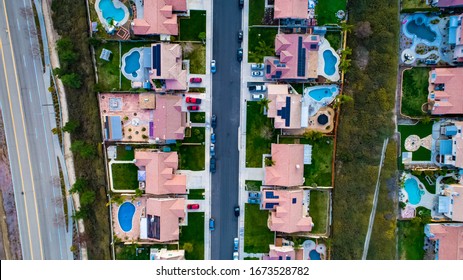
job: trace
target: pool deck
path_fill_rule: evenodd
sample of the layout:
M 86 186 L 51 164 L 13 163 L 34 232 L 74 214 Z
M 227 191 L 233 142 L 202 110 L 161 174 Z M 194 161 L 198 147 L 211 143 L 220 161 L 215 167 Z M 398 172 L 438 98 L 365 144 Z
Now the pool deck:
M 144 61 L 144 48 L 133 48 L 123 55 L 121 59 L 121 72 L 124 76 L 124 77 L 133 82 L 142 82 L 146 80 L 146 78 L 144 74 L 143 59 Z M 136 51 L 140 52 L 139 64 L 139 68 L 136 72 L 137 76 L 133 78 L 133 75 L 126 72 L 125 71 L 126 63 L 126 59 Z
M 124 17 L 121 21 L 116 23 L 115 26 L 118 27 L 122 26 L 128 21 L 129 17 L 130 14 L 128 9 L 121 1 L 117 0 L 112 0 L 113 4 L 114 4 L 115 8 L 122 8 L 124 11 Z M 102 0 L 96 0 L 95 3 L 94 7 L 99 19 L 101 23 L 104 27 L 106 31 L 110 31 L 111 27 L 108 22 L 103 16 L 102 10 L 99 7 L 99 5 Z
M 113 222 L 114 236 L 115 236 L 123 241 L 128 241 L 137 240 L 140 236 L 140 217 L 144 216 L 145 214 L 146 198 L 143 197 L 139 198 L 135 198 L 132 202 L 129 196 L 123 203 L 127 202 L 132 203 L 135 207 L 135 212 L 133 216 L 132 223 L 132 228 L 130 231 L 126 232 L 123 231 L 119 223 L 118 217 L 118 213 L 120 206 L 116 204 L 112 203 L 112 212 Z
M 408 173 L 402 176 L 401 181 L 404 182 L 408 179 L 415 179 L 418 183 L 419 188 L 421 192 L 420 202 L 414 205 L 406 202 L 408 200 L 408 194 L 405 188 L 400 188 L 399 193 L 399 201 L 407 203 L 405 210 L 402 210 L 402 218 L 410 218 L 412 208 L 416 209 L 418 207 L 424 207 L 428 209 L 432 210 L 435 204 L 437 199 L 437 195 L 429 193 L 422 182 L 415 176 Z
M 339 93 L 339 88 L 336 84 L 332 84 L 330 85 L 326 85 L 310 87 L 306 87 L 304 90 L 303 98 L 302 99 L 302 110 L 309 110 L 308 115 L 310 117 L 315 116 L 320 109 L 327 106 L 333 102 L 335 98 Z M 309 93 L 312 90 L 324 88 L 328 88 L 330 91 L 332 87 L 336 87 L 337 91 L 331 93 L 333 94 L 329 97 L 325 97 L 323 98 L 319 101 L 311 97 Z
M 333 82 L 336 82 L 340 80 L 339 67 L 340 62 L 340 58 L 336 51 L 331 47 L 329 42 L 324 37 L 321 41 L 321 45 L 319 46 L 318 55 L 318 75 L 322 76 L 329 80 Z M 325 50 L 327 50 L 331 51 L 334 56 L 336 57 L 337 61 L 335 65 L 335 72 L 331 75 L 326 74 L 324 70 L 325 68 L 325 60 L 323 54 Z

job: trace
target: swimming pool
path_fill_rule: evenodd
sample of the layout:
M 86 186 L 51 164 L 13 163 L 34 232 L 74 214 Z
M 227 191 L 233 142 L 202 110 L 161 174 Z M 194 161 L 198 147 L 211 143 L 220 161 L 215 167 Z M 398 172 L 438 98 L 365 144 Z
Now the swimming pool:
M 329 76 L 333 75 L 335 73 L 336 69 L 336 64 L 338 60 L 337 59 L 333 53 L 332 50 L 325 50 L 323 53 L 323 58 L 325 62 L 324 69 L 325 74 L 326 74 Z
M 124 9 L 120 7 L 116 9 L 115 3 L 111 0 L 100 0 L 98 7 L 101 9 L 103 17 L 104 18 L 109 22 L 110 20 L 114 20 L 120 22 L 125 18 L 126 13 Z M 116 0 L 114 1 L 116 1 L 123 5 L 120 1 Z
M 436 32 L 431 29 L 429 25 L 429 19 L 424 16 L 417 15 L 416 17 L 408 22 L 407 23 L 406 28 L 407 32 L 411 34 L 411 35 L 415 35 L 419 38 L 426 40 L 431 43 L 435 41 L 437 37 L 437 36 Z
M 319 254 L 316 250 L 312 250 L 309 252 L 309 256 L 310 260 L 321 260 L 321 257 L 320 252 Z
M 135 207 L 132 203 L 128 202 L 124 202 L 120 207 L 118 211 L 118 219 L 121 229 L 125 232 L 129 232 L 132 228 L 132 221 L 135 211 Z
M 408 199 L 410 204 L 415 205 L 419 203 L 421 199 L 421 191 L 418 185 L 418 181 L 414 178 L 408 178 L 405 182 L 405 189 L 408 195 Z
M 133 78 L 136 78 L 138 76 L 137 72 L 140 68 L 140 53 L 139 51 L 135 51 L 125 57 L 125 63 L 124 70 L 128 75 L 132 75 Z
M 326 98 L 330 98 L 334 96 L 337 91 L 337 87 L 335 86 L 316 86 L 318 87 L 314 87 L 308 91 L 310 96 L 311 97 L 317 101 L 321 101 Z

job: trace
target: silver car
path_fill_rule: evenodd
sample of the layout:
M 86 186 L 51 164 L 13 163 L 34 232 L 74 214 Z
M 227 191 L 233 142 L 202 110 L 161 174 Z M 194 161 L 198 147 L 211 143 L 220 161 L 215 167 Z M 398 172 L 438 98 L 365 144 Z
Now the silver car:
M 251 76 L 256 77 L 262 77 L 264 76 L 264 72 L 262 71 L 252 71 L 251 74 Z
M 255 64 L 251 64 L 251 70 L 263 70 L 264 68 L 264 64 L 262 63 L 253 63 Z

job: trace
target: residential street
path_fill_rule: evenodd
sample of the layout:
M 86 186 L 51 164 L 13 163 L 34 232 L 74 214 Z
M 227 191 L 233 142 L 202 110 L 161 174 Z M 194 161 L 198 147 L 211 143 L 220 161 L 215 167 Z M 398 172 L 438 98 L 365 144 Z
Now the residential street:
M 60 187 L 52 182 L 51 178 L 59 178 L 58 164 L 57 157 L 60 152 L 57 136 L 52 135 L 51 129 L 56 126 L 55 117 L 51 96 L 47 89 L 49 85 L 49 76 L 44 74 L 36 33 L 40 32 L 35 25 L 30 0 L 16 1 L 10 1 L 2 0 L 0 4 L 0 51 L 1 55 L 0 60 L 0 104 L 2 108 L 14 187 L 23 257 L 25 259 L 73 259 L 70 249 L 72 232 L 66 230 L 66 226 L 62 203 L 58 202 L 62 199 Z
M 215 218 L 216 228 L 211 235 L 211 259 L 232 259 L 233 251 L 233 239 L 238 236 L 238 220 L 234 215 L 233 209 L 238 203 L 238 192 L 239 188 L 238 181 L 239 173 L 238 132 L 240 113 L 240 64 L 237 60 L 237 50 L 240 46 L 237 40 L 237 34 L 241 27 L 241 19 L 242 11 L 238 6 L 238 1 L 225 1 L 215 0 L 213 7 L 213 32 L 214 36 L 213 45 L 213 57 L 216 61 L 217 73 L 213 75 L 212 94 L 213 114 L 217 115 L 217 127 L 215 131 L 217 141 L 216 146 L 217 172 L 212 175 L 212 202 L 211 217 Z

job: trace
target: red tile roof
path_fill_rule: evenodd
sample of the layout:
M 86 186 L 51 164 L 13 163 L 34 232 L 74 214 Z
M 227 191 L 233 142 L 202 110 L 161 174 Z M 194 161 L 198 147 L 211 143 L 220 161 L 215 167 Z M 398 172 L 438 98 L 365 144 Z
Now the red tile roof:
M 172 12 L 187 12 L 187 7 L 186 0 L 144 0 L 144 9 L 143 18 L 137 18 L 132 21 L 134 34 L 139 35 L 151 35 L 155 34 L 178 35 L 178 28 L 177 15 Z

